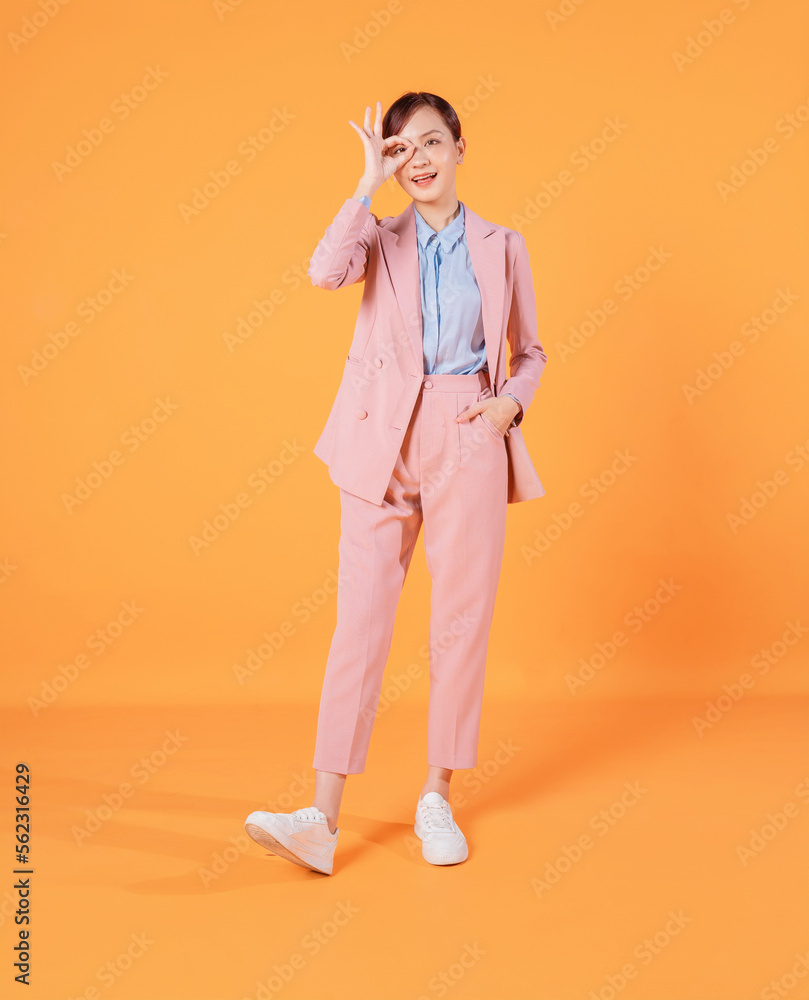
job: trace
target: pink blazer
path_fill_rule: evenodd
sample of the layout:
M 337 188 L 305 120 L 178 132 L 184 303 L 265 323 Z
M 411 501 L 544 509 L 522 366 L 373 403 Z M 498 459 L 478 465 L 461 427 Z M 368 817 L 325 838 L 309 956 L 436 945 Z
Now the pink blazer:
M 423 381 L 422 314 L 414 202 L 398 215 L 379 219 L 355 198 L 347 198 L 312 255 L 308 273 L 314 285 L 331 290 L 364 280 L 364 290 L 351 344 L 338 390 L 326 423 L 313 452 L 327 464 L 331 480 L 342 489 L 381 506 Z M 487 361 L 494 396 L 510 390 L 522 403 L 524 417 L 535 395 L 547 357 L 538 340 L 535 293 L 525 240 L 519 232 L 484 220 L 464 204 L 467 245 L 480 293 Z M 508 503 L 544 496 L 545 492 L 528 453 L 519 425 L 506 430 L 505 445 L 508 455 Z M 506 341 L 511 349 L 510 377 L 506 377 Z

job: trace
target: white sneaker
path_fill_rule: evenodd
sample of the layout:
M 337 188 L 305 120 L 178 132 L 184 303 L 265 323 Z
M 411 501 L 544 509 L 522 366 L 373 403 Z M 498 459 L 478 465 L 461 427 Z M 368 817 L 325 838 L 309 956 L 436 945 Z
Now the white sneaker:
M 414 828 L 416 836 L 422 841 L 422 851 L 424 859 L 432 864 L 439 865 L 460 863 L 468 858 L 468 847 L 464 836 L 454 821 L 449 803 L 437 792 L 430 792 L 418 801 Z
M 263 811 L 253 811 L 245 820 L 245 830 L 252 839 L 271 852 L 301 866 L 326 874 L 332 874 L 334 853 L 339 833 L 339 826 L 333 834 L 329 832 L 327 819 L 324 813 L 315 806 L 298 809 L 291 813 L 275 813 Z

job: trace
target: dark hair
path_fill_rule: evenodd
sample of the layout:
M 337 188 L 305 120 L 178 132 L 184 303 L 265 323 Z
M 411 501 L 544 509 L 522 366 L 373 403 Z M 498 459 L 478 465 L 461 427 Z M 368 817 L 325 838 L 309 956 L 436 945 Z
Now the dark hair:
M 403 129 L 414 112 L 420 107 L 428 107 L 433 109 L 441 116 L 452 135 L 453 141 L 457 142 L 461 137 L 461 125 L 458 117 L 454 109 L 446 100 L 432 93 L 410 91 L 399 97 L 388 109 L 383 118 L 382 135 L 384 139 L 397 134 Z

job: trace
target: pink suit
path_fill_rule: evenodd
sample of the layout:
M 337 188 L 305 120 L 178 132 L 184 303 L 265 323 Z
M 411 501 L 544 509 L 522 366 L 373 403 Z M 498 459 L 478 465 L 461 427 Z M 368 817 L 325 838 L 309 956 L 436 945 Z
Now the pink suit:
M 308 272 L 314 284 L 331 290 L 364 280 L 364 293 L 338 393 L 313 453 L 328 464 L 330 478 L 341 490 L 341 524 L 337 618 L 322 689 L 313 767 L 345 774 L 363 772 L 393 630 L 395 612 L 420 527 L 424 525 L 425 556 L 432 581 L 430 628 L 430 696 L 428 726 L 428 764 L 455 769 L 476 766 L 488 637 L 502 560 L 507 504 L 544 495 L 518 425 L 502 433 L 483 413 L 458 424 L 455 416 L 476 400 L 510 391 L 522 402 L 524 418 L 548 358 L 538 341 L 535 297 L 525 240 L 519 232 L 483 220 L 464 203 L 466 239 L 480 293 L 489 375 L 485 371 L 470 375 L 424 374 L 418 255 L 413 202 L 400 215 L 379 220 L 359 200 L 347 198 L 313 254 Z M 511 350 L 510 377 L 506 378 L 506 342 Z

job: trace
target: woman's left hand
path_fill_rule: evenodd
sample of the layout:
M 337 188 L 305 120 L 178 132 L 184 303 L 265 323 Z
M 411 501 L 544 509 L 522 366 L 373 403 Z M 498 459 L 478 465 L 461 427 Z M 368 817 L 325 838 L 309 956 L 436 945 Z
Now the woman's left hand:
M 500 433 L 504 434 L 521 408 L 519 404 L 509 396 L 489 397 L 471 404 L 456 418 L 457 422 L 468 420 L 477 414 L 486 411 L 486 417 L 496 426 Z

